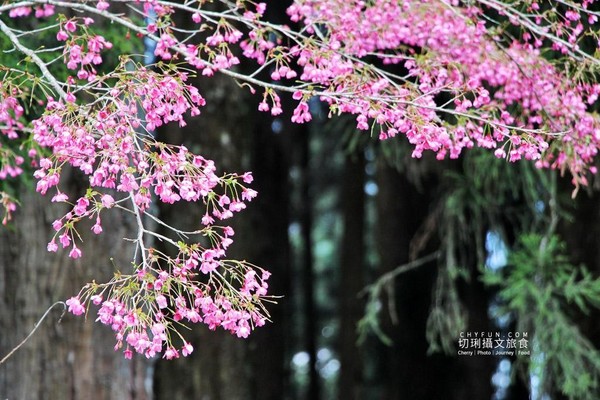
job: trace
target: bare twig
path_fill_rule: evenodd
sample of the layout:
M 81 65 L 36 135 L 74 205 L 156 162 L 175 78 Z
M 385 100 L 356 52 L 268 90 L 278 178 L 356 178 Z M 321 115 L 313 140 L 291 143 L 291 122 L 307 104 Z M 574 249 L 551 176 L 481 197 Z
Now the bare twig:
M 28 335 L 16 346 L 5 356 L 0 360 L 0 366 L 8 359 L 21 347 L 25 344 L 36 331 L 39 327 L 41 323 L 53 308 L 58 305 L 63 305 L 63 312 L 58 320 L 60 320 L 66 311 L 66 304 L 62 301 L 57 301 L 47 309 L 40 319 L 36 323 L 34 327 Z
M 61 98 L 66 99 L 67 95 L 57 80 L 48 69 L 46 65 L 34 51 L 24 46 L 19 39 L 9 27 L 0 19 L 0 29 L 10 40 L 15 47 L 21 52 L 30 58 L 38 67 L 42 73 L 43 77 L 47 80 L 56 91 Z
M 359 296 L 361 297 L 368 293 L 372 293 L 376 292 L 378 295 L 381 290 L 381 288 L 389 282 L 394 280 L 397 276 L 417 268 L 425 264 L 438 258 L 440 254 L 440 251 L 436 251 L 423 257 L 399 266 L 392 270 L 384 274 L 373 283 L 365 287 L 359 292 Z

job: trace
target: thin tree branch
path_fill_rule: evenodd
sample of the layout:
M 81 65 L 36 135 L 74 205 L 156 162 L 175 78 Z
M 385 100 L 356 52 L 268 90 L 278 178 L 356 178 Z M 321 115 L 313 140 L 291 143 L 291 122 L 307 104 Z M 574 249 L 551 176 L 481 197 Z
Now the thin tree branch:
M 38 67 L 41 71 L 44 78 L 48 80 L 51 85 L 57 92 L 57 94 L 62 98 L 66 100 L 67 94 L 62 88 L 60 84 L 48 69 L 46 65 L 39 57 L 34 51 L 22 45 L 19 39 L 9 27 L 0 19 L 0 29 L 10 40 L 15 47 L 21 52 L 30 58 Z
M 380 101 L 397 106 L 410 106 L 465 118 L 471 120 L 488 124 L 496 128 L 501 128 L 529 134 L 536 134 L 559 137 L 564 135 L 567 131 L 548 132 L 538 129 L 531 129 L 521 126 L 509 125 L 498 122 L 492 121 L 485 117 L 436 106 L 427 105 L 400 99 L 395 96 L 368 96 L 368 100 Z M 283 85 L 255 78 L 253 74 L 243 74 L 232 70 L 215 68 L 217 71 L 237 80 L 266 89 L 292 93 L 299 91 L 307 95 L 343 100 L 352 100 L 356 95 L 355 93 L 342 93 L 330 90 L 320 90 L 316 88 L 307 89 L 300 85 Z M 37 4 L 49 4 L 86 12 L 100 16 L 125 27 L 154 41 L 159 42 L 160 38 L 156 35 L 151 33 L 127 19 L 108 11 L 98 9 L 90 5 L 79 3 L 73 3 L 57 0 L 36 0 L 16 3 L 5 6 L 0 6 L 0 12 L 19 6 L 29 6 Z M 260 24 L 297 40 L 290 30 L 283 26 L 261 22 Z M 24 53 L 32 57 L 40 67 L 47 71 L 43 62 L 30 49 L 24 48 Z M 385 71 L 377 69 L 373 70 L 393 84 L 396 77 Z M 188 11 L 193 9 L 184 5 L 177 5 L 167 1 L 163 1 L 159 3 Z M 177 44 L 169 49 L 185 57 L 189 55 Z M 247 20 L 241 16 L 235 16 L 235 20 L 252 27 L 253 22 Z M 43 74 L 47 78 L 51 77 L 51 82 L 55 88 L 59 87 L 58 81 L 48 72 Z M 207 60 L 202 60 L 210 69 L 215 67 L 212 63 Z M 17 38 L 8 28 L 10 39 Z M 352 61 L 362 63 L 361 60 L 349 57 Z M 119 0 L 119 2 L 127 3 L 127 0 Z M 227 17 L 234 18 L 233 14 Z
M 362 289 L 359 293 L 359 297 L 361 297 L 367 293 L 379 293 L 382 287 L 386 284 L 394 279 L 398 276 L 409 271 L 417 268 L 425 264 L 438 258 L 440 254 L 439 250 L 428 255 L 410 262 L 401 265 L 397 267 L 393 270 L 386 273 L 381 276 L 373 283 L 369 285 Z
M 63 311 L 61 315 L 58 320 L 59 322 L 63 316 L 66 311 L 66 304 L 62 301 L 58 301 L 49 307 L 42 316 L 36 323 L 34 327 L 28 335 L 15 347 L 5 356 L 0 360 L 0 366 L 17 351 L 21 347 L 25 344 L 36 331 L 39 327 L 41 323 L 53 308 L 58 305 L 63 305 Z

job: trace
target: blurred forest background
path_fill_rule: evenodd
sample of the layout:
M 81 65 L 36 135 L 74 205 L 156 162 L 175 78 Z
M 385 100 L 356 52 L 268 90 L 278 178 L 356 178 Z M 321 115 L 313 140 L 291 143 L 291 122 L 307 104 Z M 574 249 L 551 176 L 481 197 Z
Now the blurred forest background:
M 600 272 L 600 182 L 594 180 L 572 200 L 573 185 L 554 171 L 540 171 L 527 161 L 511 164 L 480 151 L 465 152 L 460 160 L 437 161 L 428 153 L 421 159 L 410 158 L 411 150 L 402 137 L 382 142 L 356 130 L 353 119 L 330 118 L 317 101 L 311 105 L 314 118 L 308 125 L 290 123 L 291 106 L 278 118 L 257 111 L 259 97 L 253 97 L 226 76 L 196 80 L 208 106 L 184 128 L 170 126 L 158 133 L 166 142 L 179 143 L 214 160 L 226 171 L 253 171 L 259 196 L 234 222 L 236 237 L 232 257 L 244 258 L 271 271 L 271 292 L 282 296 L 270 308 L 272 323 L 255 331 L 246 341 L 196 325 L 190 333 L 195 350 L 191 357 L 174 360 L 124 360 L 121 352 L 114 352 L 112 331 L 94 322 L 94 310 L 85 321 L 54 309 L 33 337 L 0 367 L 0 399 L 165 399 L 256 400 L 401 399 L 600 399 L 599 315 L 600 287 L 594 279 Z M 23 183 L 20 188 L 22 204 L 12 226 L 0 230 L 0 356 L 4 356 L 28 334 L 49 305 L 74 295 L 85 282 L 110 276 L 116 268 L 127 268 L 131 245 L 120 238 L 132 236 L 134 225 L 116 213 L 101 236 L 86 236 L 83 260 L 45 252 L 53 219 L 65 213 Z M 465 332 L 529 332 L 532 346 L 532 357 L 457 357 L 458 334 Z M 198 206 L 163 207 L 159 212 L 175 225 L 192 227 L 201 217 Z M 283 23 L 289 1 L 269 1 L 269 20 Z M 68 185 L 75 191 L 83 178 L 74 175 Z

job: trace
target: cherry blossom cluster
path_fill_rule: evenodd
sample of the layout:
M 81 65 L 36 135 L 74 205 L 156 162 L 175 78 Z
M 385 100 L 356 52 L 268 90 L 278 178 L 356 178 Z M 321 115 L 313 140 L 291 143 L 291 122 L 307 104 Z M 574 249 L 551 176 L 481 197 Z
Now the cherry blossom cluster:
M 357 128 L 365 130 L 371 129 L 374 124 L 382 127 L 379 135 L 382 140 L 403 133 L 415 147 L 413 156 L 420 157 L 424 150 L 436 151 L 439 158 L 459 156 L 463 148 L 477 146 L 493 149 L 498 157 L 506 157 L 512 162 L 520 159 L 537 160 L 539 166 L 567 169 L 573 174 L 575 183 L 587 184 L 585 175 L 598 152 L 600 120 L 588 111 L 596 101 L 600 88 L 597 84 L 571 81 L 541 55 L 537 45 L 528 41 L 513 40 L 504 46 L 501 36 L 490 37 L 489 29 L 481 15 L 483 11 L 475 6 L 460 8 L 457 2 L 401 1 L 379 0 L 368 2 L 313 0 L 295 2 L 288 11 L 293 21 L 303 21 L 308 30 L 327 37 L 328 47 L 297 46 L 299 66 L 303 68 L 300 79 L 324 86 L 326 93 L 320 97 L 329 104 L 332 111 L 357 115 Z M 392 80 L 381 70 L 373 66 L 364 67 L 359 58 L 376 55 L 385 64 L 398 64 L 409 72 L 401 79 Z M 438 99 L 442 94 L 451 100 L 441 105 Z
M 172 65 L 163 64 L 163 68 L 146 68 L 124 55 L 115 71 L 101 74 L 95 68 L 103 63 L 102 53 L 111 49 L 113 45 L 90 29 L 95 20 L 87 16 L 68 19 L 59 14 L 56 38 L 61 47 L 66 71 L 77 71 L 62 84 L 40 64 L 46 86 L 54 87 L 56 96 L 40 99 L 46 110 L 41 117 L 33 120 L 27 132 L 43 152 L 30 153 L 37 181 L 37 191 L 44 195 L 52 191 L 52 201 L 69 205 L 68 213 L 52 222 L 55 233 L 47 248 L 53 253 L 63 247 L 74 260 L 83 256 L 80 247 L 82 225 L 96 234 L 103 233 L 102 216 L 105 211 L 117 209 L 133 215 L 139 226 L 132 263 L 135 274 L 120 275 L 106 284 L 88 284 L 80 294 L 66 301 L 70 311 L 79 316 L 90 304 L 101 305 L 98 320 L 112 327 L 117 337 L 116 349 L 124 347 L 124 355 L 129 358 L 134 350 L 150 357 L 162 352 L 167 359 L 192 353 L 193 348 L 179 332 L 182 323 L 206 323 L 211 330 L 221 327 L 244 339 L 254 328 L 265 324 L 269 316 L 263 305 L 267 295 L 269 273 L 251 264 L 226 258 L 226 250 L 233 242 L 234 229 L 219 224 L 244 208 L 258 193 L 244 185 L 252 183 L 252 173 L 217 175 L 215 163 L 180 146 L 161 143 L 155 139 L 154 130 L 168 123 L 186 124 L 184 117 L 198 115 L 205 101 L 196 88 L 187 83 L 189 74 Z M 195 232 L 183 232 L 165 223 L 148 209 L 155 200 L 171 204 L 182 201 L 202 203 L 206 207 Z M 11 140 L 24 132 L 22 102 L 12 94 L 16 87 L 2 87 L 2 132 Z M 84 194 L 72 198 L 60 189 L 62 172 L 68 167 L 75 168 L 88 177 L 89 187 Z M 170 51 L 173 44 L 164 30 L 155 54 L 168 61 L 167 50 L 161 49 L 163 41 Z M 14 200 L 2 192 L 2 203 L 9 217 L 15 206 Z M 230 29 L 225 31 L 222 40 L 233 44 L 240 36 Z M 30 7 L 14 9 L 11 17 L 25 17 L 33 11 Z M 22 171 L 3 161 L 3 171 L 14 176 Z M 176 250 L 158 250 L 150 245 L 157 240 Z M 49 17 L 56 10 L 50 7 L 46 13 L 35 12 L 37 18 Z M 159 18 L 168 15 L 168 10 L 154 7 Z M 222 47 L 219 37 L 211 39 L 211 46 Z M 154 224 L 164 228 L 158 233 L 147 227 Z M 95 9 L 102 12 L 110 5 L 104 2 Z M 230 58 L 220 67 L 229 67 L 235 62 Z
M 0 81 L 0 134 L 10 141 L 18 141 L 20 137 L 19 133 L 26 127 L 23 121 L 24 109 L 19 99 L 23 94 L 19 88 L 18 83 L 10 79 L 4 79 L 4 81 Z M 5 145 L 0 140 L 0 181 L 4 181 L 10 178 L 15 178 L 23 173 L 23 166 L 25 159 L 22 154 L 22 145 L 17 148 Z M 0 190 L 0 206 L 3 211 L 2 224 L 5 225 L 12 219 L 12 213 L 16 210 L 17 200 L 7 192 Z M 29 150 L 30 155 L 36 155 L 35 150 Z M 20 75 L 13 80 L 18 80 L 25 75 Z
M 108 88 L 98 81 L 96 88 L 102 94 L 90 106 L 76 104 L 74 95 L 69 93 L 65 101 L 48 98 L 45 115 L 33 122 L 33 137 L 37 143 L 52 150 L 52 157 L 40 160 L 40 167 L 34 175 L 38 179 L 37 190 L 43 194 L 58 183 L 62 167 L 66 163 L 77 168 L 90 177 L 90 186 L 114 189 L 124 192 L 134 191 L 137 205 L 144 211 L 148 206 L 152 192 L 160 196 L 161 200 L 172 203 L 183 198 L 189 201 L 196 200 L 216 185 L 213 164 L 200 157 L 190 154 L 184 146 L 175 149 L 157 142 L 150 132 L 164 124 L 175 121 L 181 125 L 185 124 L 183 117 L 188 110 L 193 115 L 199 114 L 204 100 L 195 87 L 185 84 L 188 75 L 181 73 L 172 75 L 139 68 L 135 74 L 120 74 L 105 77 L 119 80 Z M 172 189 L 178 189 L 178 195 Z
M 103 62 L 101 54 L 102 50 L 112 48 L 112 44 L 102 36 L 93 34 L 88 30 L 88 26 L 94 23 L 93 19 L 88 16 L 83 18 L 72 18 L 63 22 L 56 36 L 58 41 L 66 43 L 64 47 L 63 54 L 65 64 L 69 70 L 77 70 L 77 78 L 81 79 L 85 79 L 91 82 L 96 80 L 97 71 L 94 66 L 100 65 Z
M 52 224 L 63 247 L 69 247 L 75 240 L 75 225 L 86 217 L 96 222 L 91 229 L 96 234 L 101 234 L 100 211 L 116 207 L 125 208 L 125 200 L 130 200 L 139 223 L 136 256 L 133 261 L 135 274 L 127 275 L 119 273 L 107 284 L 87 284 L 78 295 L 68 300 L 69 311 L 77 315 L 83 314 L 90 303 L 100 306 L 97 320 L 113 329 L 117 339 L 116 350 L 124 347 L 124 357 L 131 358 L 133 350 L 150 358 L 161 352 L 168 359 L 189 355 L 193 349 L 179 331 L 183 323 L 203 323 L 213 330 L 220 327 L 241 338 L 246 338 L 255 327 L 263 326 L 268 319 L 268 313 L 262 303 L 270 298 L 267 294 L 269 273 L 246 262 L 226 259 L 226 250 L 233 242 L 234 230 L 228 226 L 214 225 L 215 219 L 224 220 L 245 208 L 245 201 L 250 201 L 257 193 L 243 186 L 239 181 L 252 182 L 251 174 L 239 176 L 230 174 L 219 178 L 212 174 L 215 185 L 224 187 L 222 194 L 210 188 L 200 195 L 207 211 L 200 221 L 201 228 L 192 232 L 183 232 L 170 227 L 151 214 L 144 214 L 186 240 L 181 241 L 150 230 L 143 224 L 134 194 L 117 201 L 110 195 L 88 190 L 86 196 L 78 199 L 70 212 Z M 153 237 L 177 250 L 176 256 L 149 246 Z M 81 257 L 81 252 L 73 243 L 70 256 L 76 258 Z M 49 245 L 49 251 L 56 251 L 58 246 L 53 238 Z M 211 162 L 205 159 L 203 173 L 211 170 Z M 192 168 L 192 162 L 188 160 L 188 168 Z M 181 348 L 176 348 L 179 341 Z
M 16 199 L 9 194 L 4 191 L 0 191 L 0 201 L 3 211 L 2 224 L 6 226 L 12 218 L 12 213 L 17 209 L 17 203 Z
M 10 139 L 14 139 L 18 137 L 18 132 L 24 128 L 24 124 L 20 120 L 24 113 L 24 109 L 18 98 L 21 94 L 19 89 L 6 80 L 7 81 L 0 81 L 0 126 L 2 126 L 1 134 L 6 136 Z
M 9 139 L 14 140 L 19 138 L 19 132 L 24 128 L 24 124 L 21 120 L 24 113 L 24 109 L 18 98 L 21 94 L 18 88 L 8 80 L 4 82 L 0 82 L 0 125 L 2 135 Z M 21 166 L 25 159 L 16 152 L 12 148 L 4 146 L 0 143 L 0 180 L 4 180 L 9 177 L 13 178 L 19 175 L 23 172 Z
M 222 328 L 241 338 L 246 338 L 255 327 L 263 326 L 269 317 L 262 303 L 267 294 L 269 273 L 245 262 L 219 259 L 223 252 L 217 248 L 203 250 L 196 244 L 189 246 L 182 244 L 178 257 L 173 259 L 154 249 L 149 249 L 149 259 L 144 268 L 138 268 L 136 275 L 117 275 L 107 284 L 89 284 L 83 288 L 80 294 L 67 300 L 68 310 L 78 316 L 87 312 L 86 305 L 93 304 L 99 306 L 97 321 L 109 326 L 115 333 L 117 340 L 115 350 L 122 349 L 126 358 L 131 358 L 134 351 L 149 358 L 162 353 L 164 358 L 171 359 L 189 355 L 194 348 L 179 332 L 181 325 L 203 323 L 211 330 Z M 227 238 L 234 234 L 231 228 L 225 228 Z M 167 263 L 169 268 L 164 270 L 163 261 Z
M 12 18 L 26 17 L 34 13 L 36 18 L 41 18 L 48 17 L 54 15 L 55 11 L 55 6 L 50 4 L 44 4 L 35 7 L 27 6 L 18 6 L 11 8 L 8 15 Z

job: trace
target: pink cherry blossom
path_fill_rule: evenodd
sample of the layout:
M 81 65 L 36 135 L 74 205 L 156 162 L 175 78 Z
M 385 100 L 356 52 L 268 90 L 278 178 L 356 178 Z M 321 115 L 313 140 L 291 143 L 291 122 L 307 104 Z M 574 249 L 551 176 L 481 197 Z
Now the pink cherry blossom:
M 66 303 L 68 307 L 68 311 L 74 314 L 75 315 L 81 315 L 85 313 L 85 308 L 81 303 L 78 297 L 71 297 L 70 299 L 66 300 Z

